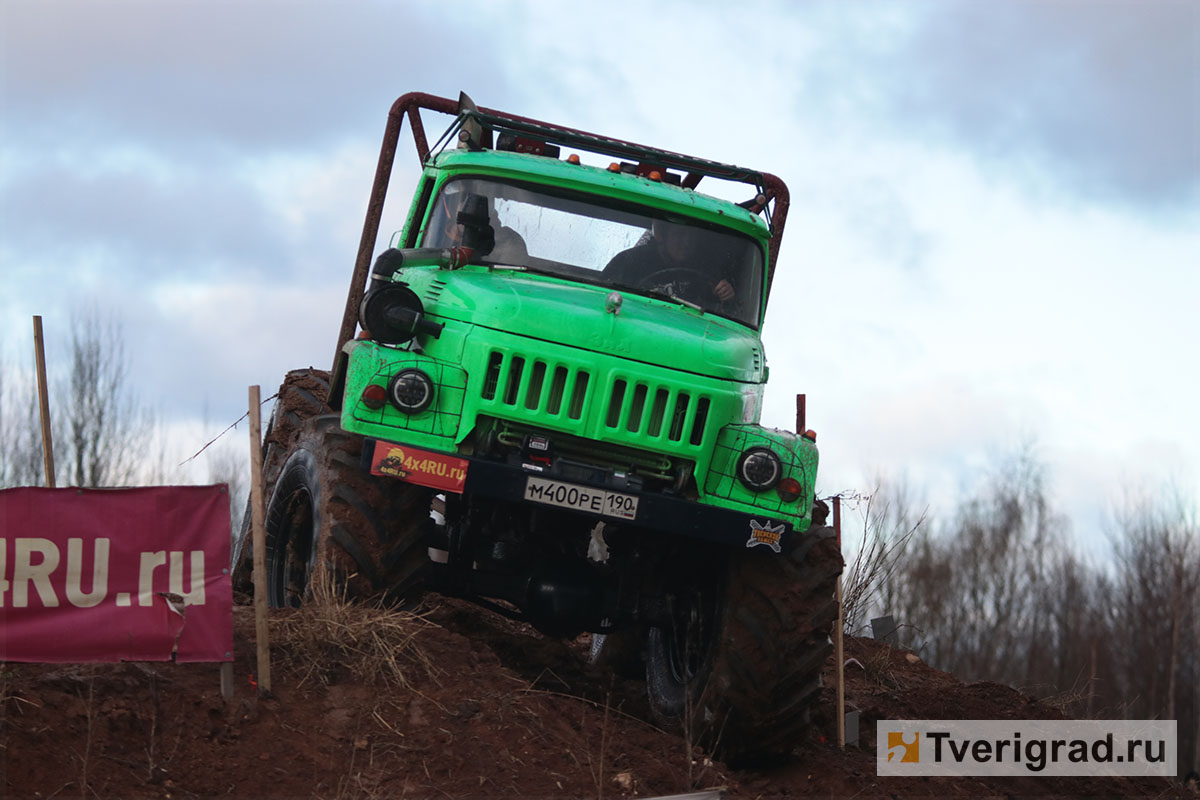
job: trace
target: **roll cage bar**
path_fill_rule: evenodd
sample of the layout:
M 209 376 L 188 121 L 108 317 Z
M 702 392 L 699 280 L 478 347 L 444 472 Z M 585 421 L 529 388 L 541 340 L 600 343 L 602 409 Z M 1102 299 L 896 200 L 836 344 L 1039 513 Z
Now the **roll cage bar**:
M 390 108 L 335 353 L 335 363 L 343 345 L 353 337 L 357 321 L 358 306 L 364 293 L 403 120 L 408 118 L 419 160 L 422 166 L 429 160 L 431 151 L 420 114 L 422 109 L 443 113 L 457 118 L 441 140 L 465 130 L 468 144 L 476 148 L 490 147 L 492 131 L 529 135 L 549 143 L 616 158 L 628 158 L 684 172 L 682 187 L 695 188 L 704 177 L 747 184 L 756 190 L 756 198 L 746 205 L 753 213 L 769 210 L 767 220 L 769 229 L 767 290 L 769 294 L 789 205 L 789 191 L 781 179 L 771 174 L 706 160 L 477 106 L 464 93 L 456 100 L 414 91 L 400 96 Z

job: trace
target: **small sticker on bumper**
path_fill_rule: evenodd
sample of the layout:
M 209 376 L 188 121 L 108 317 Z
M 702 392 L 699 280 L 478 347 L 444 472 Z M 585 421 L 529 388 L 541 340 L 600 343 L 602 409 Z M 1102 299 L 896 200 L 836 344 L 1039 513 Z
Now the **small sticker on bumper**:
M 746 547 L 750 548 L 760 545 L 765 545 L 769 547 L 776 553 L 781 553 L 781 547 L 780 543 L 785 527 L 782 523 L 776 526 L 772 526 L 769 521 L 765 523 L 761 523 L 755 520 L 749 522 L 751 534 L 746 543 Z
M 411 447 L 405 447 L 377 440 L 374 448 L 370 470 L 371 474 L 395 477 L 408 482 L 444 491 L 462 493 L 469 464 L 467 460 L 446 454 L 433 452 Z

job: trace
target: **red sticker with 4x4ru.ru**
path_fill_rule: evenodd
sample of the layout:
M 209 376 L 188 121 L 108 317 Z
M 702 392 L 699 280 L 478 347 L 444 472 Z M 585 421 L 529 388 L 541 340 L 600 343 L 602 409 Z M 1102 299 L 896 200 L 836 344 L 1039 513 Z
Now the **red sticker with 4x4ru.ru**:
M 462 493 L 469 465 L 467 460 L 446 454 L 438 453 L 382 441 L 376 441 L 371 461 L 371 474 L 395 477 L 411 483 L 439 490 Z

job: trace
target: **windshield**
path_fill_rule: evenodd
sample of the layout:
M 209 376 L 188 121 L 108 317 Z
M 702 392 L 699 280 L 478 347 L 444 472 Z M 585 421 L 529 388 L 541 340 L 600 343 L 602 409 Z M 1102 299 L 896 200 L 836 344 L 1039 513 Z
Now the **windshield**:
M 751 237 L 640 207 L 596 204 L 597 198 L 487 179 L 466 178 L 449 181 L 432 204 L 423 243 L 425 247 L 472 246 L 481 264 L 514 266 L 679 302 L 758 327 L 764 269 L 762 249 Z

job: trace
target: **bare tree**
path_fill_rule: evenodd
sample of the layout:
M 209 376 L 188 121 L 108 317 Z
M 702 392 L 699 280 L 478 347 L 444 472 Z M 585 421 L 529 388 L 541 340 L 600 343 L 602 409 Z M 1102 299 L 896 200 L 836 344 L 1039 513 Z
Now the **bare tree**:
M 78 314 L 72 327 L 67 360 L 51 361 L 51 416 L 57 484 L 89 487 L 128 485 L 148 476 L 154 469 L 147 470 L 149 448 L 154 432 L 153 416 L 146 407 L 137 401 L 129 382 L 127 361 L 120 325 L 93 312 Z M 0 370 L 0 486 L 44 484 L 41 432 L 36 387 L 32 370 L 11 369 L 6 362 Z
M 224 483 L 228 485 L 229 492 L 231 527 L 235 531 L 240 529 L 242 515 L 245 509 L 249 488 L 249 471 L 248 454 L 242 452 L 230 442 L 225 445 L 212 448 L 208 456 L 208 476 L 211 483 Z
M 1114 689 L 1125 699 L 1132 714 L 1146 718 L 1178 719 L 1179 725 L 1180 764 L 1200 759 L 1200 697 L 1200 589 L 1200 535 L 1195 516 L 1177 495 L 1166 500 L 1142 499 L 1128 503 L 1117 516 L 1118 533 L 1113 538 L 1114 565 L 1111 619 L 1113 639 Z
M 62 439 L 65 452 L 64 467 L 67 484 L 87 487 L 128 485 L 135 482 L 149 446 L 153 425 L 149 411 L 134 399 L 128 380 L 128 370 L 123 336 L 119 325 L 110 319 L 103 321 L 97 313 L 86 313 L 78 317 L 72 330 L 69 374 L 66 378 L 66 403 L 59 408 L 58 415 L 66 434 Z
M 843 606 L 844 626 L 847 633 L 857 633 L 871 613 L 887 613 L 894 610 L 896 583 L 893 579 L 910 541 L 925 523 L 927 509 L 917 513 L 906 482 L 890 483 L 877 479 L 875 488 L 865 500 L 863 511 L 863 535 L 854 558 L 848 562 L 844 577 Z
M 1174 719 L 1179 723 L 1179 763 L 1184 772 L 1200 761 L 1200 535 L 1195 513 L 1178 496 L 1129 502 L 1116 517 L 1110 565 L 1097 566 L 1074 552 L 1065 523 L 1053 513 L 1043 468 L 1025 452 L 997 471 L 978 494 L 965 500 L 946 525 L 920 526 L 876 593 L 920 634 L 909 640 L 931 663 L 967 679 L 988 679 L 1010 684 L 1044 697 L 1072 716 Z
M 32 371 L 13 368 L 8 362 L 0 362 L 0 487 L 45 485 L 45 477 L 36 386 Z
M 1046 491 L 1045 470 L 1026 449 L 996 472 L 976 495 L 962 503 L 952 518 L 937 531 L 924 531 L 911 542 L 904 561 L 889 587 L 902 618 L 925 632 L 916 643 L 935 664 L 971 679 L 1001 679 L 1027 684 L 1043 673 L 1044 662 L 1052 661 L 1046 618 L 1037 607 L 1037 599 L 1050 583 L 1049 567 L 1059 552 L 1066 523 L 1051 513 Z

